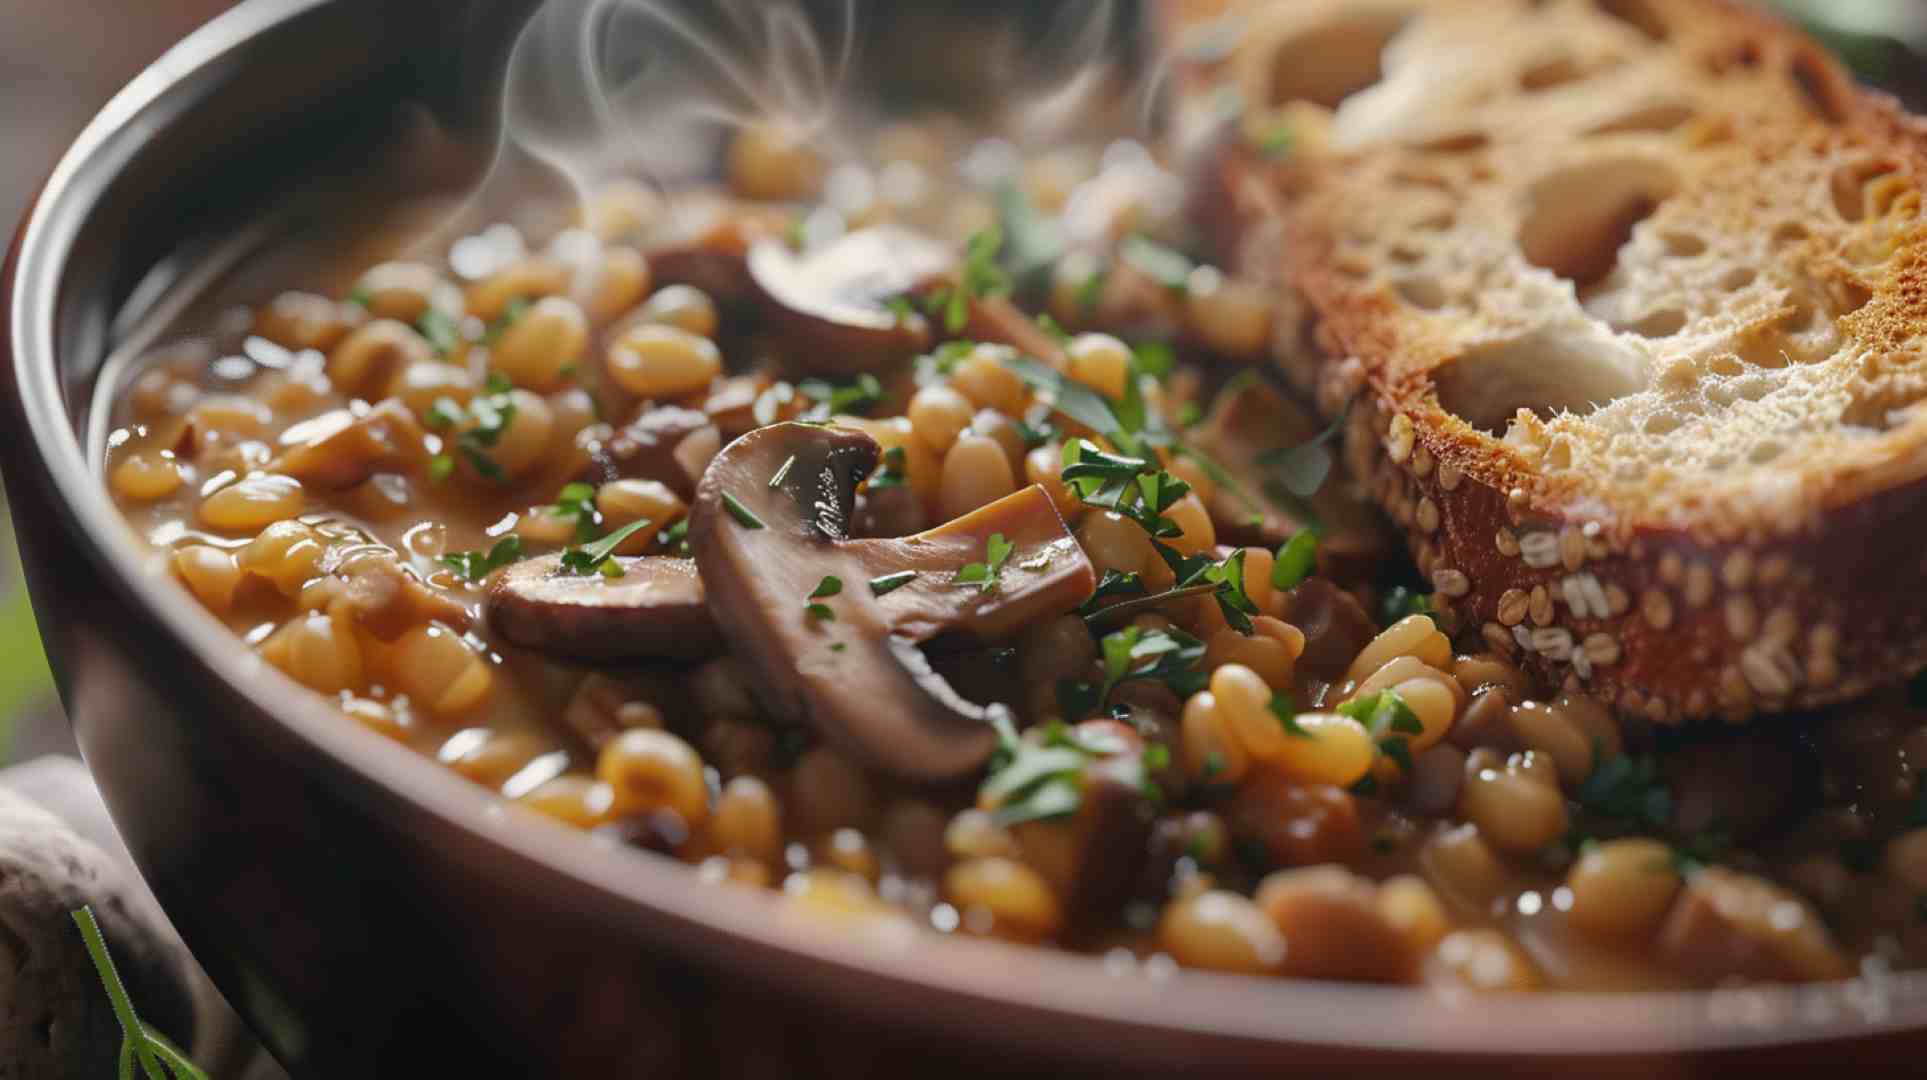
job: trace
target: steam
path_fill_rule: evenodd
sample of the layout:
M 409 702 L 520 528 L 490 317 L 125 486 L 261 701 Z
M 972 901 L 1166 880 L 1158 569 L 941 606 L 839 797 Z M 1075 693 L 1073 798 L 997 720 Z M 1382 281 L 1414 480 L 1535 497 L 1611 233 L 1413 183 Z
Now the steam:
M 508 221 L 519 235 L 549 235 L 565 224 L 566 213 L 612 181 L 643 182 L 665 196 L 712 172 L 726 141 L 736 129 L 755 124 L 810 146 L 833 165 L 862 161 L 862 134 L 888 106 L 876 93 L 896 65 L 926 66 L 959 84 L 963 106 L 992 106 L 1003 136 L 1019 146 L 1048 145 L 1086 131 L 1093 115 L 1147 122 L 1158 69 L 1132 80 L 1116 61 L 1133 5 L 1117 0 L 1068 0 L 1052 5 L 1015 5 L 993 13 L 934 10 L 928 5 L 877 0 L 719 0 L 547 0 L 526 25 L 511 52 L 503 90 L 503 136 L 484 182 L 431 242 L 468 245 L 456 263 L 478 268 L 517 252 L 514 234 L 470 235 L 493 222 Z M 869 57 L 858 55 L 880 26 L 890 31 Z

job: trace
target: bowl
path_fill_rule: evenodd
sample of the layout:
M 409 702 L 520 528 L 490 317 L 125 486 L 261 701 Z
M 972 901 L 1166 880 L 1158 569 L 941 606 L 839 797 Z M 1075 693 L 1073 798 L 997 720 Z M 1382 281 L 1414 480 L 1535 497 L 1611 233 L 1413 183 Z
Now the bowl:
M 505 807 L 483 790 L 351 723 L 270 668 L 176 590 L 124 524 L 100 483 L 98 384 L 147 327 L 196 290 L 237 245 L 256 244 L 292 194 L 366 136 L 366 120 L 409 102 L 440 119 L 456 162 L 486 161 L 501 52 L 529 5 L 453 0 L 397 5 L 361 0 L 249 0 L 186 40 L 127 87 L 77 139 L 32 205 L 6 266 L 5 438 L 0 455 L 34 604 L 74 732 L 133 855 L 188 944 L 275 1054 L 299 1076 L 416 1075 L 427 1060 L 443 1075 L 964 1074 L 1108 1075 L 1530 1070 L 1662 1074 L 1743 1067 L 1919 1061 L 1927 1040 L 1927 980 L 1873 973 L 1848 985 L 1703 993 L 1452 998 L 1419 990 L 1245 979 L 851 925 L 801 915 L 769 894 L 705 885 L 678 863 L 611 848 Z

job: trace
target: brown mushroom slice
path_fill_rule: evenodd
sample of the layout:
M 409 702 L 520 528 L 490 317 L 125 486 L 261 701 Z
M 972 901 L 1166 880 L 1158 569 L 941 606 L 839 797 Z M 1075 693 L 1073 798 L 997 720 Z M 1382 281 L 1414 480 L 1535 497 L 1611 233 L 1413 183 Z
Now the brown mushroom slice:
M 757 429 L 723 449 L 704 475 L 691 515 L 690 541 L 719 627 L 732 650 L 759 674 L 752 687 L 770 713 L 812 726 L 821 736 L 893 775 L 917 782 L 951 782 L 981 770 L 997 743 L 989 719 L 1007 709 L 970 703 L 933 671 L 918 646 L 938 638 L 983 642 L 1008 637 L 1029 622 L 1073 609 L 1095 591 L 1095 572 L 1041 488 L 1031 487 L 935 529 L 900 539 L 849 539 L 856 487 L 876 466 L 881 450 L 869 436 L 855 430 L 790 423 Z M 992 588 L 956 583 L 960 568 L 985 561 L 988 542 L 997 533 L 1013 546 Z M 813 601 L 811 595 L 831 576 L 841 581 L 840 592 Z M 892 575 L 916 575 L 876 596 Z M 807 610 L 819 602 L 833 619 Z
M 846 374 L 873 370 L 928 348 L 932 329 L 923 314 L 893 310 L 887 302 L 910 292 L 922 282 L 952 272 L 957 260 L 952 249 L 913 231 L 895 226 L 875 226 L 852 232 L 808 253 L 799 253 L 782 241 L 766 240 L 751 246 L 746 264 L 766 318 L 794 364 L 810 370 Z
M 1319 549 L 1319 571 L 1343 579 L 1368 574 L 1394 553 L 1396 541 L 1378 511 L 1358 501 L 1335 471 L 1301 509 L 1276 498 L 1263 483 L 1245 479 L 1243 491 L 1220 485 L 1208 508 L 1222 538 L 1231 543 L 1275 546 L 1304 528 L 1301 516 L 1307 507 L 1323 528 Z M 1235 379 L 1214 400 L 1205 420 L 1187 434 L 1188 443 L 1236 477 L 1263 479 L 1268 472 L 1260 457 L 1276 448 L 1299 446 L 1319 437 L 1324 423 L 1293 399 L 1263 379 Z M 1341 452 L 1342 441 L 1334 441 L 1333 454 Z
M 605 426 L 585 430 L 579 441 L 589 461 L 579 478 L 598 485 L 621 479 L 640 479 L 661 482 L 686 499 L 693 495 L 696 482 L 710 458 L 720 449 L 721 435 L 705 412 L 673 406 L 646 404 L 633 420 L 612 432 Z
M 645 253 L 656 288 L 678 283 L 700 289 L 719 304 L 730 305 L 748 300 L 754 290 L 746 259 L 749 249 L 761 240 L 782 236 L 788 228 L 791 211 L 712 196 L 695 196 L 679 202 L 665 236 Z
M 358 485 L 379 472 L 405 471 L 421 464 L 428 458 L 423 429 L 400 399 L 390 398 L 364 412 L 338 409 L 288 427 L 279 440 L 285 448 L 272 470 L 294 477 L 310 487 L 341 491 Z
M 510 643 L 551 655 L 593 663 L 706 659 L 722 651 L 721 639 L 706 604 L 703 583 L 692 560 L 661 556 L 615 557 L 623 576 L 581 575 L 562 567 L 559 554 L 516 563 L 499 574 L 488 590 L 487 611 L 491 626 Z

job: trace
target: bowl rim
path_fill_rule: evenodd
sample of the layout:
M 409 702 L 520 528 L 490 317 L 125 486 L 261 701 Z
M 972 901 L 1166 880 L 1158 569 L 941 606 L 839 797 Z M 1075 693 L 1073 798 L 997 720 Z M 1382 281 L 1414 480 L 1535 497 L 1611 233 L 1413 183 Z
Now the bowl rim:
M 1083 1023 L 1072 1043 L 1100 1043 L 1094 1032 L 1146 1039 L 1221 1039 L 1257 1048 L 1303 1047 L 1358 1053 L 1582 1058 L 1662 1055 L 1757 1048 L 1886 1034 L 1927 1026 L 1927 975 L 1882 975 L 1831 985 L 1675 992 L 1526 994 L 1497 1001 L 1421 988 L 1367 986 L 1291 979 L 1260 980 L 925 933 L 895 924 L 833 930 L 782 905 L 773 890 L 722 889 L 700 882 L 690 867 L 664 859 L 619 857 L 572 829 L 513 808 L 433 761 L 353 724 L 235 641 L 232 631 L 161 584 L 160 562 L 125 526 L 69 420 L 58 378 L 56 314 L 68 257 L 83 224 L 113 175 L 114 151 L 142 138 L 141 121 L 187 79 L 232 56 L 252 39 L 337 0 L 245 0 L 172 47 L 111 99 L 72 143 L 27 211 L 10 263 L 9 354 L 33 453 L 71 518 L 66 536 L 151 622 L 185 646 L 199 664 L 321 762 L 479 844 L 510 874 L 517 866 L 571 879 L 637 936 L 663 944 L 696 965 L 720 963 L 856 1009 L 936 1010 L 917 1020 L 984 1031 L 993 1015 L 1025 1025 Z M 1097 1044 L 1083 1049 L 1102 1058 L 1119 1052 Z

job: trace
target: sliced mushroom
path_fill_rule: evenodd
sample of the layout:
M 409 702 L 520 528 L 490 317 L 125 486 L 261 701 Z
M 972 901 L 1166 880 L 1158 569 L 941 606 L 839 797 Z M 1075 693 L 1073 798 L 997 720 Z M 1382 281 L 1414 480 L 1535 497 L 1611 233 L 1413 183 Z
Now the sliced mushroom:
M 1330 683 L 1342 680 L 1354 659 L 1381 629 L 1352 594 L 1321 578 L 1310 578 L 1292 591 L 1286 619 L 1303 632 L 1306 644 L 1295 666 L 1299 677 Z
M 721 650 L 721 640 L 706 605 L 703 583 L 692 560 L 662 556 L 616 557 L 623 576 L 581 575 L 562 567 L 559 554 L 520 562 L 503 571 L 490 586 L 486 605 L 490 623 L 505 640 L 526 648 L 591 663 L 631 662 L 658 659 L 698 660 L 714 656 Z
M 1068 818 L 1022 823 L 1013 830 L 1029 864 L 1044 876 L 1066 908 L 1074 912 L 1110 910 L 1127 898 L 1145 862 L 1155 813 L 1146 797 L 1146 776 L 1143 760 L 1144 741 L 1129 727 L 1114 720 L 1095 720 L 1077 726 L 1085 743 L 1117 747 L 1086 766 L 1081 775 L 1079 809 Z
M 810 370 L 846 374 L 871 370 L 928 348 L 932 336 L 929 322 L 922 314 L 892 310 L 886 302 L 954 269 L 957 257 L 949 247 L 908 229 L 892 226 L 877 226 L 853 232 L 808 253 L 797 254 L 786 242 L 767 240 L 754 245 L 748 253 L 748 271 L 776 337 L 796 366 Z
M 791 216 L 788 210 L 738 202 L 719 197 L 693 197 L 679 201 L 665 236 L 645 253 L 656 287 L 679 283 L 700 289 L 719 304 L 735 304 L 749 299 L 754 289 L 745 259 L 750 248 L 763 239 L 783 236 Z
M 812 726 L 821 736 L 897 776 L 920 782 L 954 781 L 982 768 L 997 742 L 989 719 L 1005 707 L 971 704 L 934 672 L 918 646 L 939 638 L 981 642 L 1006 638 L 1029 622 L 1073 609 L 1094 592 L 1095 572 L 1042 489 L 1033 486 L 938 528 L 901 539 L 849 539 L 856 489 L 877 465 L 881 449 L 869 436 L 855 430 L 790 423 L 757 429 L 723 449 L 704 475 L 691 515 L 690 538 L 716 620 L 732 650 L 758 673 L 753 688 L 770 713 Z M 990 586 L 957 583 L 960 569 L 986 560 L 988 541 L 999 533 L 1013 548 Z M 818 600 L 834 619 L 807 610 L 812 594 L 831 576 L 842 584 L 839 593 Z M 879 597 L 870 583 L 903 574 L 915 575 Z
M 1322 527 L 1319 554 L 1320 572 L 1343 579 L 1369 573 L 1393 554 L 1395 541 L 1383 518 L 1367 504 L 1355 500 L 1335 473 L 1300 508 L 1281 500 L 1265 484 L 1251 484 L 1244 492 L 1221 485 L 1208 508 L 1222 538 L 1233 544 L 1277 545 L 1304 528 L 1307 508 Z M 1259 458 L 1273 448 L 1298 446 L 1318 437 L 1324 424 L 1297 402 L 1264 380 L 1240 379 L 1228 384 L 1213 402 L 1206 419 L 1189 433 L 1187 442 L 1235 476 L 1264 478 L 1268 470 Z M 1331 445 L 1335 457 L 1341 447 Z
M 309 486 L 329 490 L 344 490 L 362 483 L 378 472 L 410 470 L 428 458 L 423 429 L 400 399 L 390 398 L 361 414 L 349 409 L 338 409 L 288 427 L 280 438 L 285 449 L 272 470 L 294 477 Z
M 653 480 L 664 484 L 686 499 L 693 495 L 696 481 L 712 456 L 721 448 L 720 432 L 704 412 L 672 406 L 646 405 L 631 422 L 612 432 L 605 426 L 586 429 L 578 442 L 589 458 L 581 479 L 599 485 L 621 479 Z

